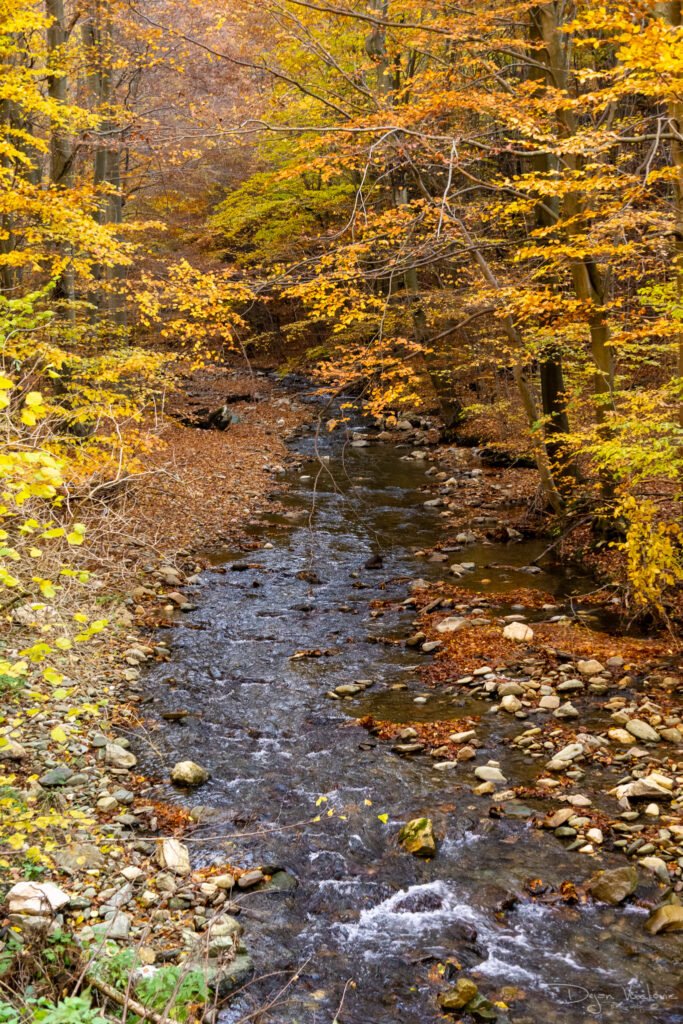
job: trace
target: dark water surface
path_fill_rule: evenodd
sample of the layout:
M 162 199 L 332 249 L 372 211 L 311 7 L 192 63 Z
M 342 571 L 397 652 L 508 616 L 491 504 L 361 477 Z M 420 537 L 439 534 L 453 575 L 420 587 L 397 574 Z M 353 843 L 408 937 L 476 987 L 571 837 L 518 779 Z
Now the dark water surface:
M 434 967 L 449 958 L 463 965 L 484 994 L 496 998 L 506 984 L 522 989 L 526 997 L 512 1004 L 509 1020 L 672 1024 L 683 1019 L 683 992 L 673 956 L 673 938 L 647 938 L 642 929 L 645 910 L 538 905 L 526 900 L 501 913 L 506 891 L 519 892 L 530 876 L 552 883 L 586 878 L 601 863 L 564 851 L 560 843 L 520 820 L 488 818 L 488 801 L 471 795 L 472 765 L 440 773 L 428 758 L 401 759 L 350 720 L 367 712 L 395 720 L 457 718 L 487 710 L 456 695 L 431 696 L 426 705 L 413 705 L 425 656 L 367 639 L 380 636 L 406 637 L 410 630 L 411 612 L 373 619 L 368 603 L 375 598 L 406 597 L 411 577 L 445 574 L 447 567 L 416 562 L 411 551 L 435 543 L 442 525 L 437 511 L 423 508 L 426 464 L 401 461 L 402 451 L 391 447 L 345 448 L 307 432 L 293 446 L 305 461 L 289 478 L 288 517 L 272 517 L 258 534 L 272 548 L 238 556 L 256 567 L 241 572 L 205 573 L 197 590 L 199 610 L 184 618 L 175 632 L 172 661 L 153 670 L 146 681 L 157 711 L 181 708 L 200 714 L 179 726 L 161 722 L 154 739 L 166 766 L 188 757 L 210 768 L 212 780 L 187 802 L 212 805 L 219 813 L 202 828 L 206 842 L 192 844 L 194 861 L 279 866 L 299 882 L 295 891 L 241 893 L 246 939 L 260 975 L 284 972 L 250 985 L 220 1018 L 234 1024 L 273 998 L 302 964 L 301 977 L 262 1020 L 286 1024 L 385 1024 L 427 1024 L 440 1018 L 435 995 L 447 986 Z M 406 819 L 430 815 L 441 838 L 437 858 L 424 862 L 397 850 L 395 835 Z M 482 563 L 470 581 L 494 577 L 484 562 L 527 565 L 539 552 L 532 544 L 471 548 L 454 557 Z M 526 576 L 504 569 L 494 584 L 535 585 L 565 597 L 572 587 L 566 575 Z M 497 719 L 478 734 L 487 740 L 484 759 L 498 756 L 512 784 L 521 755 L 497 749 L 494 730 L 507 728 Z M 332 702 L 324 692 L 359 678 L 375 683 L 359 700 Z M 326 657 L 291 661 L 294 651 L 316 648 L 333 651 Z M 362 568 L 369 555 L 381 549 L 385 561 L 379 572 Z M 268 832 L 318 816 L 318 823 Z M 226 843 L 233 834 L 266 833 Z M 317 445 L 330 462 L 312 460 Z M 297 577 L 316 572 L 319 584 Z M 403 682 L 408 690 L 388 689 Z

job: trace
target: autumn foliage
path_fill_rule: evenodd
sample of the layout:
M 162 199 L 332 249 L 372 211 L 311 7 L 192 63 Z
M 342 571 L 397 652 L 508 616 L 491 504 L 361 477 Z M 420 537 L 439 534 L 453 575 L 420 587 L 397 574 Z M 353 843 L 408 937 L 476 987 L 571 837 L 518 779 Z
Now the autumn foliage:
M 139 455 L 155 441 L 147 426 L 173 385 L 174 365 L 275 346 L 287 365 L 303 362 L 325 387 L 361 393 L 365 409 L 382 418 L 425 404 L 438 407 L 449 428 L 495 407 L 518 446 L 537 464 L 542 505 L 561 523 L 588 516 L 602 541 L 623 548 L 634 605 L 666 612 L 671 591 L 683 581 L 680 493 L 683 421 L 683 32 L 680 2 L 534 3 L 523 0 L 487 0 L 465 11 L 444 0 L 424 5 L 411 0 L 250 0 L 141 4 L 92 0 L 0 1 L 0 322 L 2 326 L 8 546 L 17 552 L 16 496 L 33 487 L 30 500 L 48 502 L 36 519 L 46 530 L 75 494 L 137 472 Z M 51 494 L 35 492 L 52 473 Z

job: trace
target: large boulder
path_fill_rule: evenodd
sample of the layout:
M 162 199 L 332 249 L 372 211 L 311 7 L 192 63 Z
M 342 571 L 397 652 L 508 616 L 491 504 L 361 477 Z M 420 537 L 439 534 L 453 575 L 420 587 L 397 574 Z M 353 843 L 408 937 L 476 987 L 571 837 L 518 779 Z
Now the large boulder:
M 30 881 L 16 883 L 7 893 L 7 899 L 10 914 L 15 914 L 35 916 L 48 916 L 57 912 L 69 903 L 71 897 L 52 883 L 39 883 Z
M 645 924 L 645 930 L 650 934 L 655 935 L 661 932 L 683 931 L 683 907 L 675 904 L 668 904 L 656 909 L 650 916 Z
M 634 893 L 638 884 L 638 872 L 636 866 L 628 865 L 612 870 L 601 871 L 588 880 L 587 887 L 591 894 L 596 900 L 613 905 L 618 905 Z
M 200 786 L 208 780 L 209 776 L 208 770 L 196 763 L 190 760 L 185 760 L 175 764 L 172 770 L 171 776 L 172 782 L 179 786 L 192 787 Z
M 399 832 L 399 841 L 405 850 L 415 856 L 426 857 L 433 857 L 436 852 L 436 842 L 434 834 L 432 821 L 428 818 L 420 818 L 409 821 Z

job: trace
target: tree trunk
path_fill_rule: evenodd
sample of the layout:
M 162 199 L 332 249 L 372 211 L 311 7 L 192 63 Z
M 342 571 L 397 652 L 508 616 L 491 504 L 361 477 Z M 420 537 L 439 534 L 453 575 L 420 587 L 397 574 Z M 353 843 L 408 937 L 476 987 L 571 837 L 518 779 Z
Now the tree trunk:
M 51 98 L 62 106 L 68 102 L 68 80 L 63 68 L 64 52 L 68 37 L 65 23 L 64 0 L 45 0 L 46 15 L 51 19 L 47 31 L 48 67 L 48 91 Z M 74 179 L 74 156 L 73 145 L 67 133 L 53 125 L 50 142 L 50 178 L 53 185 L 61 189 L 72 188 Z M 75 323 L 74 290 L 74 272 L 67 264 L 56 284 L 55 295 L 57 299 L 65 300 L 68 319 Z
M 676 179 L 674 184 L 675 196 L 675 263 L 678 298 L 683 306 L 683 140 L 683 97 L 678 95 L 669 102 L 669 114 L 674 136 L 671 147 L 672 162 L 676 172 Z M 670 27 L 677 28 L 683 24 L 683 3 L 679 0 L 656 4 L 657 13 Z M 677 373 L 680 382 L 683 382 L 683 326 L 678 332 L 678 358 Z M 679 408 L 679 422 L 683 428 L 683 402 Z
M 89 71 L 87 80 L 95 109 L 103 113 L 98 129 L 101 141 L 96 148 L 94 158 L 94 185 L 102 187 L 96 218 L 100 224 L 121 224 L 123 216 L 122 182 L 120 166 L 121 158 L 118 126 L 111 113 L 114 101 L 113 74 L 113 22 L 104 0 L 92 0 L 88 16 L 82 26 L 83 41 L 89 58 Z M 98 273 L 99 279 L 104 283 L 96 302 L 100 311 L 108 314 L 119 324 L 126 324 L 125 306 L 121 297 L 117 295 L 114 286 L 121 273 L 114 268 L 102 267 Z
M 611 334 L 605 309 L 609 286 L 609 275 L 588 257 L 574 260 L 570 266 L 576 296 L 589 307 L 589 328 L 591 353 L 595 365 L 594 388 L 596 396 L 595 413 L 598 423 L 604 422 L 609 407 L 612 403 L 614 376 L 614 356 L 610 346 Z M 554 1 L 533 8 L 531 17 L 532 29 L 537 42 L 542 43 L 535 58 L 543 64 L 547 81 L 568 95 L 570 91 L 571 48 L 569 40 L 562 32 L 563 19 L 572 16 L 566 3 Z M 570 238 L 581 230 L 575 226 L 583 211 L 582 200 L 577 192 L 566 194 L 562 209 L 563 217 L 570 226 L 568 232 Z M 575 117 L 571 110 L 563 110 L 558 116 L 560 131 L 566 137 L 574 136 L 577 128 Z M 581 158 L 572 154 L 565 154 L 565 164 L 571 172 L 580 169 Z

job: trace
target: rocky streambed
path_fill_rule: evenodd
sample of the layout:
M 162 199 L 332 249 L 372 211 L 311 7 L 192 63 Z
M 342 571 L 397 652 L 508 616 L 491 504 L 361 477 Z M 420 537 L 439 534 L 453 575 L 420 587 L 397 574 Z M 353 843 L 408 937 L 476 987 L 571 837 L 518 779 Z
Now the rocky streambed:
M 381 443 L 358 432 L 342 441 L 307 428 L 293 446 L 300 464 L 289 475 L 283 513 L 262 518 L 249 552 L 221 551 L 187 596 L 194 609 L 179 618 L 169 661 L 150 670 L 145 682 L 153 744 L 137 746 L 147 774 L 168 777 L 176 761 L 195 761 L 209 771 L 208 781 L 182 798 L 198 824 L 188 844 L 195 871 L 228 861 L 247 869 L 239 881 L 208 877 L 197 929 L 226 905 L 242 922 L 254 966 L 221 1018 L 227 1024 L 254 1018 L 277 1021 L 401 1022 L 423 1024 L 451 1011 L 477 1019 L 574 1022 L 635 1020 L 664 1024 L 683 1020 L 678 899 L 681 869 L 679 726 L 674 697 L 680 682 L 674 665 L 649 674 L 619 653 L 622 641 L 582 630 L 569 650 L 587 582 L 531 564 L 541 550 L 535 541 L 493 545 L 476 533 L 455 538 L 456 551 L 444 550 L 444 500 L 433 492 L 439 470 L 421 450 Z M 413 856 L 398 840 L 402 827 L 426 818 L 437 850 L 434 856 Z M 160 785 L 154 797 L 178 801 L 178 789 Z M 659 925 L 652 925 L 654 909 L 670 905 Z M 462 468 L 472 482 L 478 470 Z

